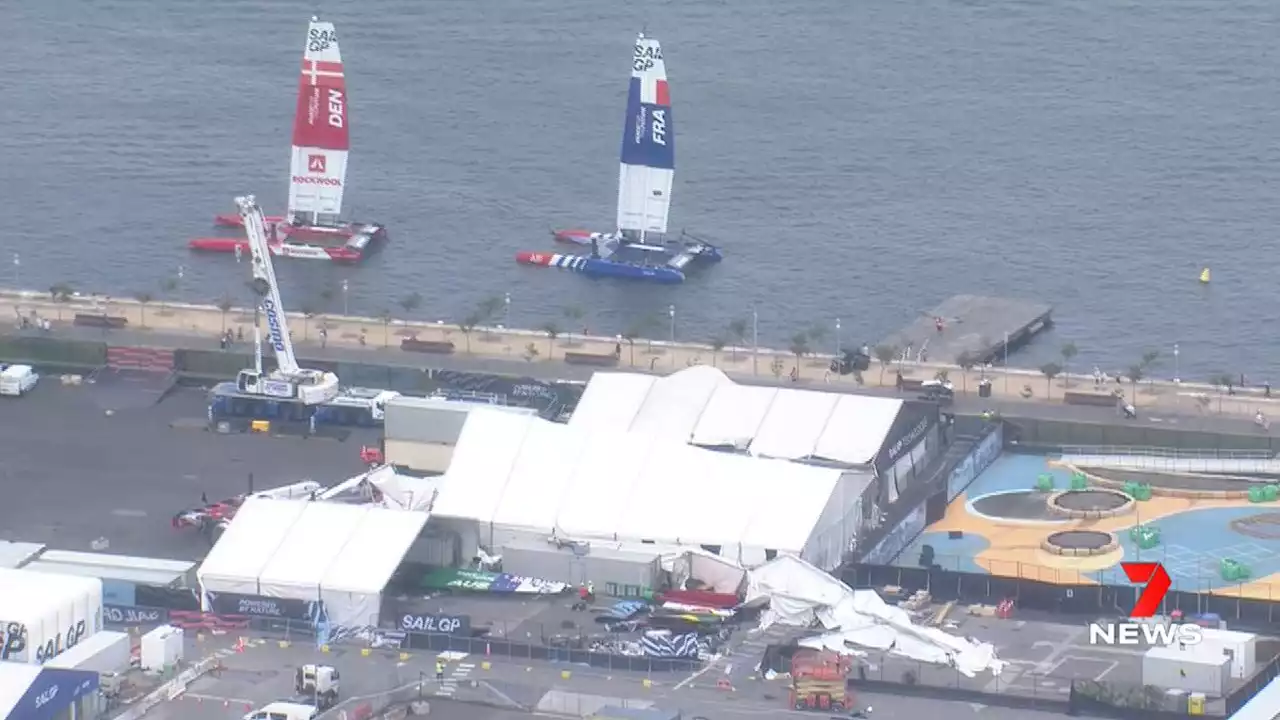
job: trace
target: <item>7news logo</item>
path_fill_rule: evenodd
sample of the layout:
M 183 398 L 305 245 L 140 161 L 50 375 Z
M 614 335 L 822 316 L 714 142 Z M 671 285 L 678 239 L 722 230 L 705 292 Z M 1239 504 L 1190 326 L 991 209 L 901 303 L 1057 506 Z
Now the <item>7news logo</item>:
M 1201 626 L 1189 623 L 1183 624 L 1167 623 L 1154 619 L 1172 584 L 1170 576 L 1161 564 L 1148 562 L 1130 562 L 1120 564 L 1130 582 L 1144 586 L 1129 616 L 1135 622 L 1107 623 L 1094 623 L 1089 625 L 1089 643 L 1098 645 L 1140 646 L 1144 644 L 1153 646 L 1192 645 L 1200 643 L 1204 637 Z

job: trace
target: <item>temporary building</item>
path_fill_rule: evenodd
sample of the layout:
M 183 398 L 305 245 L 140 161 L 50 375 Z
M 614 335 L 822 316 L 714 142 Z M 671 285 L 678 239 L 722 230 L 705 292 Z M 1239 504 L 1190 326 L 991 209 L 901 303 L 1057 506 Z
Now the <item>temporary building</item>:
M 497 550 L 506 545 L 552 544 L 570 540 L 640 543 L 664 550 L 697 547 L 746 565 L 759 564 L 779 553 L 795 553 L 828 570 L 837 566 L 858 528 L 862 510 L 853 483 L 866 481 L 838 470 L 698 448 L 650 433 L 587 429 L 551 423 L 540 419 L 478 410 L 470 414 L 433 507 L 433 523 L 443 523 L 461 535 L 464 555 L 479 546 Z
M 735 447 L 756 456 L 793 460 L 821 460 L 854 466 L 870 464 L 887 441 L 904 403 L 899 399 L 788 388 L 739 385 L 715 368 L 698 365 L 665 377 L 626 373 L 595 373 L 570 420 L 570 425 L 598 430 L 630 431 L 652 434 L 660 438 L 709 447 Z
M 427 513 L 334 503 L 253 498 L 246 501 L 196 574 L 203 594 L 220 593 L 321 603 L 330 622 L 339 625 L 377 625 L 383 589 L 426 523 Z
M 0 569 L 0 654 L 0 660 L 40 665 L 102 630 L 102 581 L 96 578 L 45 573 L 22 569 Z

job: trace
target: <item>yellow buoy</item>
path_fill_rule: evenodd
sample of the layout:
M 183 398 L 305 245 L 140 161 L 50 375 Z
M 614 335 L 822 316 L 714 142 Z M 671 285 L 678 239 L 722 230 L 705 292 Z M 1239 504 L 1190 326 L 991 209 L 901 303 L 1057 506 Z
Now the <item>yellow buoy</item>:
M 1211 276 L 1210 269 L 1206 267 L 1202 271 L 1199 276 L 1199 282 L 1203 284 L 1208 284 L 1211 280 Z

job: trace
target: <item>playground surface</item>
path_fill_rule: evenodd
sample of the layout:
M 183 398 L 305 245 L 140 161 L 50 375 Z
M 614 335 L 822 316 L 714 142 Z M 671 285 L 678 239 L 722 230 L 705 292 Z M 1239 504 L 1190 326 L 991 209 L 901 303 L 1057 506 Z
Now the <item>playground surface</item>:
M 1168 569 L 1176 590 L 1264 600 L 1280 600 L 1280 509 L 1273 503 L 1255 504 L 1246 499 L 1217 499 L 1156 496 L 1129 504 L 1115 516 L 1074 520 L 1049 511 L 1048 500 L 1054 493 L 1036 489 L 1041 476 L 1051 476 L 1055 492 L 1070 489 L 1072 472 L 1054 465 L 1043 455 L 1004 453 L 948 506 L 943 519 L 931 525 L 899 555 L 895 564 L 917 568 L 925 545 L 934 548 L 933 563 L 946 570 L 1020 578 L 1065 585 L 1097 584 L 1116 585 L 1130 584 L 1118 565 L 1122 561 L 1159 561 Z M 1060 555 L 1047 551 L 1042 544 L 1052 534 L 1064 531 L 1088 531 L 1097 536 L 1111 535 L 1112 543 L 1089 556 Z M 1160 541 L 1140 548 L 1130 531 L 1139 525 L 1158 530 Z M 1224 579 L 1223 561 L 1232 561 L 1249 571 L 1245 579 Z

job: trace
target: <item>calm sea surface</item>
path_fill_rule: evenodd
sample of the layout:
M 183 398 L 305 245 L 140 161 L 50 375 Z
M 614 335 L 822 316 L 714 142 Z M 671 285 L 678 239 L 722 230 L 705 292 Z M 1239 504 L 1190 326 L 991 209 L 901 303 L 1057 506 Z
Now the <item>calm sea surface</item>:
M 307 18 L 318 8 L 339 27 L 352 99 L 353 150 L 347 195 L 351 217 L 384 222 L 394 235 L 386 251 L 358 269 L 303 262 L 280 263 L 286 304 L 296 307 L 348 279 L 350 311 L 373 314 L 414 290 L 426 298 L 422 317 L 458 319 L 488 295 L 512 293 L 511 323 L 534 326 L 581 305 L 591 331 L 613 333 L 641 317 L 677 309 L 677 336 L 707 340 L 757 305 L 762 342 L 781 343 L 796 331 L 841 319 L 844 344 L 872 342 L 953 293 L 981 293 L 1036 298 L 1056 305 L 1057 328 L 1026 351 L 1025 363 L 1045 362 L 1069 339 L 1082 350 L 1076 364 L 1121 368 L 1152 347 L 1165 353 L 1163 374 L 1173 375 L 1171 348 L 1179 342 L 1182 377 L 1202 379 L 1218 371 L 1266 376 L 1277 349 L 1276 237 L 1280 230 L 1280 4 L 1267 0 L 912 2 L 709 0 L 633 3 L 604 0 L 334 0 L 324 1 L 20 0 L 1 3 L 0 193 L 6 219 L 0 249 L 21 254 L 16 282 L 39 289 L 59 281 L 113 294 L 152 291 L 184 267 L 180 297 L 199 302 L 242 291 L 246 269 L 228 256 L 192 256 L 185 248 L 238 193 L 255 192 L 270 212 L 283 207 L 297 66 Z M 550 248 L 549 226 L 611 227 L 630 42 L 643 26 L 664 43 L 676 106 L 679 154 L 672 223 L 722 241 L 727 261 L 678 288 L 589 281 L 573 274 L 514 265 L 516 250 Z M 1204 288 L 1195 279 L 1207 264 L 1215 280 Z

